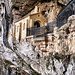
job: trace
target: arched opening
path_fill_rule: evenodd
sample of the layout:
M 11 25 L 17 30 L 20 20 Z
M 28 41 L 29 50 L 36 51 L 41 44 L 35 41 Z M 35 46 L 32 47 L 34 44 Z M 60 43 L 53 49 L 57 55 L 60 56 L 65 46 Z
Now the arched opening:
M 39 27 L 40 27 L 40 21 L 36 21 L 35 23 L 34 21 L 34 26 Z
M 39 13 L 39 9 L 38 7 L 38 11 Z

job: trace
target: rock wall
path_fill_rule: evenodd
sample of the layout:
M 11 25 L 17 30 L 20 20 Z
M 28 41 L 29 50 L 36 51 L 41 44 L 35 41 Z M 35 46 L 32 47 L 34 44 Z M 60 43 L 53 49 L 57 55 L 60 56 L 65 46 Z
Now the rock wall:
M 45 54 L 44 52 L 40 52 L 37 47 L 33 46 L 33 44 L 28 42 L 29 43 L 23 42 L 21 43 L 17 44 L 19 43 L 16 44 L 17 52 L 19 52 L 21 57 L 32 67 L 35 71 L 39 73 L 39 74 L 36 74 L 38 75 L 40 74 L 41 75 L 74 75 L 75 71 L 74 72 L 75 68 L 75 54 L 64 55 L 56 53 L 51 52 L 46 55 Z M 36 73 L 32 74 L 32 75 L 36 75 L 35 74 Z
M 48 19 L 48 23 L 49 22 L 56 20 L 57 16 L 57 15 L 64 6 L 65 5 L 61 5 L 58 1 L 59 0 L 55 0 L 51 1 L 53 0 L 48 1 L 44 0 L 46 1 L 42 0 L 37 0 L 39 1 L 35 0 L 33 1 L 27 0 L 29 1 L 24 0 L 20 1 L 18 0 L 17 0 L 13 3 L 15 4 L 11 7 L 13 7 L 12 10 L 14 21 L 15 21 L 21 18 L 26 15 L 30 12 L 32 12 L 35 6 L 38 5 L 41 7 L 41 11 L 44 16 Z M 24 3 L 23 1 L 24 1 L 26 2 Z
M 60 29 L 56 28 L 55 28 L 54 32 L 55 40 L 55 50 L 59 52 L 60 51 L 61 53 L 70 53 L 68 54 L 72 53 L 75 53 L 74 49 L 75 51 L 74 43 L 75 45 L 75 40 L 74 42 L 75 38 L 75 24 L 74 26 L 75 20 L 74 19 L 75 15 L 72 15 L 72 16 L 68 18 L 68 23 L 62 26 Z M 63 51 L 64 52 L 62 52 L 62 51 Z
M 43 40 L 42 36 L 40 40 L 39 38 L 35 40 L 33 38 L 34 42 L 34 45 L 38 47 L 39 51 L 40 51 L 47 54 L 47 53 L 52 52 L 54 53 L 57 52 L 61 54 L 71 54 L 75 53 L 75 27 L 74 22 L 75 24 L 75 18 L 74 20 L 75 16 L 75 15 L 73 15 L 68 18 L 68 22 L 60 28 L 56 27 L 54 29 L 54 33 L 50 33 L 46 35 L 46 38 L 45 36 Z
M 16 43 L 15 45 L 17 49 L 16 48 L 17 52 L 19 52 L 21 57 L 37 72 L 39 73 L 37 74 L 46 75 L 74 75 L 75 71 L 75 35 L 74 37 L 75 33 L 74 34 L 75 30 L 75 24 L 74 26 L 75 20 L 75 15 L 73 15 L 69 17 L 68 20 L 67 24 L 63 25 L 59 30 L 57 27 L 54 29 L 54 33 L 52 35 L 48 35 L 50 36 L 49 38 L 50 42 L 49 40 L 48 47 L 45 49 L 48 49 L 49 52 L 44 51 L 44 49 L 42 49 L 42 51 L 39 50 L 38 45 L 40 46 L 42 48 L 45 48 L 46 44 L 46 42 L 44 41 L 39 41 L 39 43 L 37 42 L 38 43 L 37 47 L 36 44 L 31 43 L 27 42 Z M 50 39 L 52 39 L 52 37 L 55 39 L 51 40 Z M 35 75 L 35 74 L 36 73 L 32 74 Z
M 66 5 L 72 0 L 58 0 L 58 2 L 64 5 Z
M 75 73 L 75 54 L 66 55 L 62 55 L 57 53 L 53 54 L 55 53 L 48 53 L 45 57 L 44 53 L 40 52 L 39 51 L 37 47 L 36 47 L 31 43 L 24 42 L 20 43 L 15 43 L 12 41 L 12 27 L 14 24 L 15 18 L 13 21 L 13 19 L 15 12 L 17 12 L 16 15 L 18 15 L 19 13 L 19 16 L 18 18 L 21 17 L 28 12 L 29 11 L 37 4 L 39 3 L 37 2 L 48 2 L 44 0 L 40 1 L 40 0 L 37 1 L 35 0 L 32 2 L 32 0 L 21 0 L 23 2 L 20 4 L 24 4 L 24 1 L 26 2 L 25 6 L 24 8 L 28 7 L 25 11 L 26 12 L 25 13 L 22 12 L 25 12 L 24 11 L 19 12 L 18 8 L 19 4 L 21 3 L 16 1 L 18 1 L 20 0 L 15 0 L 16 2 L 16 4 L 15 5 L 14 0 L 5 0 L 1 0 L 0 3 L 0 75 L 16 75 L 14 74 L 29 75 L 27 74 L 32 75 L 74 75 Z M 67 39 L 69 39 L 68 41 L 69 46 L 69 50 L 71 50 L 71 52 L 74 52 L 74 49 L 75 47 L 74 45 L 75 41 L 74 42 L 75 37 L 74 39 L 75 34 L 74 36 L 75 26 L 74 24 L 75 18 L 73 17 L 70 18 L 72 19 L 68 18 L 70 19 L 68 23 L 69 25 L 70 32 L 69 35 L 67 31 L 68 37 Z M 65 28 L 64 26 L 63 28 L 59 29 L 57 29 L 56 33 L 58 34 L 56 35 L 55 33 L 56 43 L 54 43 L 58 46 L 55 47 L 59 46 L 57 44 L 58 41 L 59 43 L 59 39 L 61 43 L 62 40 L 60 39 L 58 38 L 61 33 L 60 33 L 61 30 Z M 30 3 L 32 4 L 28 4 L 30 5 L 30 8 L 27 4 Z M 62 34 L 63 38 L 64 38 L 64 36 L 66 35 Z M 64 47 L 60 47 L 59 52 L 61 48 L 64 49 L 62 48 Z M 20 14 L 23 13 L 23 14 L 23 15 L 20 15 Z M 65 39 L 64 41 L 66 42 Z M 33 4 L 34 2 L 34 6 Z M 59 32 L 57 32 L 58 30 Z M 11 33 L 9 33 L 10 31 Z M 31 9 L 28 9 L 29 8 Z M 58 50 L 57 51 L 58 53 Z M 18 6 L 17 5 L 18 4 Z
M 21 18 L 26 15 L 31 11 L 33 10 L 36 5 L 40 5 L 42 8 L 42 10 L 41 10 L 43 14 L 48 20 L 50 22 L 56 20 L 57 16 L 57 15 L 64 6 L 68 4 L 71 0 L 37 0 L 39 1 L 35 0 L 34 1 L 32 0 L 20 0 L 22 1 L 18 0 L 11 0 L 10 2 L 11 4 L 9 4 L 12 5 L 12 13 L 13 11 L 13 16 L 16 22 L 16 18 L 18 20 L 20 18 Z M 12 4 L 12 2 L 13 4 L 13 5 Z

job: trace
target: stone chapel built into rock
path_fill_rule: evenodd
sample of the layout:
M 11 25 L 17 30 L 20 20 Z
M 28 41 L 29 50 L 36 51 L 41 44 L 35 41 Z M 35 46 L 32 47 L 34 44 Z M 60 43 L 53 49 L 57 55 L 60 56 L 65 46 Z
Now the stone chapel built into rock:
M 20 43 L 20 41 L 25 39 L 27 36 L 27 28 L 35 27 L 39 28 L 37 27 L 42 27 L 43 26 L 47 23 L 47 19 L 41 14 L 40 9 L 42 9 L 38 6 L 35 6 L 34 10 L 33 11 L 22 18 L 20 20 L 16 21 L 13 29 L 13 37 L 15 37 L 16 41 L 19 41 Z
M 68 5 L 66 5 L 64 9 L 62 9 L 62 11 L 58 14 L 58 16 L 57 16 L 57 21 L 48 22 L 48 20 L 43 16 L 41 12 L 41 7 L 40 6 L 35 6 L 35 8 L 29 13 L 27 15 L 22 18 L 21 19 L 15 22 L 15 24 L 13 28 L 13 36 L 16 42 L 22 42 L 22 41 L 26 41 L 26 42 L 32 42 L 34 46 L 36 46 L 38 48 L 39 51 L 44 53 L 48 53 L 48 52 L 58 52 L 58 53 L 62 53 L 63 54 L 71 52 L 70 53 L 73 52 L 74 53 L 75 52 L 74 49 L 75 49 L 75 47 L 74 47 L 71 49 L 71 46 L 69 50 L 68 46 L 70 44 L 68 40 L 71 40 L 69 38 L 68 35 L 70 35 L 71 34 L 71 31 L 70 31 L 70 26 L 74 32 L 75 27 L 74 27 L 75 25 L 74 24 L 75 22 L 73 22 L 73 25 L 72 25 L 72 23 L 70 23 L 71 20 L 68 20 L 69 17 L 72 16 L 71 18 L 75 17 L 75 16 L 72 16 L 72 15 L 75 15 L 75 0 L 72 1 Z M 74 36 L 73 34 L 75 33 L 72 32 L 73 33 L 72 36 Z M 71 25 L 73 26 L 73 28 L 71 27 Z M 75 41 L 73 40 L 74 43 L 75 43 Z M 70 51 L 72 51 L 70 52 Z M 71 25 L 70 24 L 71 24 Z M 73 29 L 74 28 L 74 29 Z M 74 38 L 74 37 L 73 37 Z

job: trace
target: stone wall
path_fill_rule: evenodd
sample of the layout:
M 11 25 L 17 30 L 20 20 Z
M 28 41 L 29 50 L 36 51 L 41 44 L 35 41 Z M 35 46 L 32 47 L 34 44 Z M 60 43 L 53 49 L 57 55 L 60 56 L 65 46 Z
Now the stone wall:
M 68 23 L 64 25 L 60 28 L 61 29 L 55 28 L 54 34 L 55 38 L 55 51 L 59 52 L 60 53 L 75 53 L 74 51 L 75 49 L 74 45 L 75 47 L 75 24 L 74 26 L 75 20 L 75 15 L 72 15 L 70 18 L 69 16 Z
M 58 29 L 58 27 L 56 27 L 54 28 L 54 32 L 52 35 L 51 33 L 47 34 L 47 35 L 44 40 L 41 38 L 40 40 L 39 38 L 35 40 L 34 41 L 36 45 L 37 47 L 38 45 L 38 49 L 41 49 L 39 50 L 46 53 L 47 52 L 55 52 L 53 53 L 57 52 L 63 54 L 70 54 L 75 53 L 75 24 L 74 26 L 75 20 L 75 15 L 73 15 L 69 17 L 67 24 L 63 25 L 62 27 Z M 45 44 L 43 44 L 43 41 L 44 41 Z M 38 41 L 39 40 L 41 41 Z
M 72 0 L 58 0 L 58 2 L 64 5 L 66 5 Z
M 30 75 L 39 75 L 39 72 L 42 75 L 74 75 L 75 73 L 75 55 L 68 55 L 68 56 L 57 54 L 53 55 L 52 53 L 49 53 L 49 56 L 44 56 L 43 53 L 40 53 L 37 48 L 37 47 L 34 46 L 30 43 L 26 43 L 24 42 L 16 44 L 13 43 L 13 50 L 8 47 L 9 46 L 7 42 L 5 43 L 8 45 L 4 45 L 3 40 L 3 39 L 6 41 L 8 41 L 8 39 L 5 39 L 6 38 L 2 36 L 5 35 L 5 36 L 9 34 L 5 33 L 9 31 L 6 28 L 6 26 L 8 26 L 12 24 L 7 22 L 9 21 L 10 22 L 8 19 L 12 19 L 10 18 L 9 9 L 10 11 L 9 7 L 12 7 L 11 6 L 11 2 L 10 4 L 11 0 L 4 0 L 6 1 L 4 2 L 1 1 L 5 1 L 3 0 L 1 0 L 0 7 L 1 8 L 0 11 L 1 14 L 0 14 L 0 27 L 2 30 L 0 32 L 0 74 L 7 75 L 8 75 L 8 66 L 10 71 L 10 67 L 12 69 L 11 73 L 12 75 L 15 74 L 16 70 L 15 69 L 18 69 L 18 70 L 22 75 L 24 75 L 22 74 L 27 75 L 26 73 L 27 71 Z M 74 33 L 75 35 L 74 30 L 75 32 L 74 28 L 75 30 L 74 20 L 73 22 L 74 18 L 72 16 L 68 23 L 69 24 L 69 28 L 70 30 L 68 35 L 68 29 L 64 32 L 67 32 L 69 41 L 68 40 L 69 44 L 68 42 L 69 46 L 69 50 L 74 50 L 75 45 L 74 42 L 75 44 Z M 60 30 L 62 29 L 59 29 L 55 32 L 58 34 L 53 36 L 56 36 L 56 41 L 58 41 L 57 35 L 58 37 Z M 5 5 L 4 9 L 6 6 L 7 11 L 5 11 L 5 8 L 3 11 L 3 7 L 4 3 Z M 28 1 L 26 2 L 31 3 L 27 0 L 24 1 Z M 11 39 L 9 40 L 11 41 L 13 40 Z M 11 37 L 13 36 L 11 35 L 10 35 Z M 38 74 L 36 72 L 37 70 Z M 2 15 L 3 13 L 3 16 L 1 16 Z M 66 28 L 65 26 L 64 29 Z M 48 49 L 50 50 L 49 47 Z M 21 0 L 23 1 L 25 0 Z M 9 2 L 9 4 L 7 3 Z M 10 6 L 7 6 L 9 5 L 10 5 Z M 4 16 L 5 14 L 6 16 Z M 7 18 L 5 17 L 7 16 Z M 3 25 L 4 23 L 4 27 Z M 58 30 L 59 32 L 57 32 Z M 13 1 L 15 0 L 12 0 Z M 3 28 L 5 29 L 2 29 Z M 3 33 L 4 31 L 4 34 Z M 16 68 L 15 67 L 16 65 Z M 19 66 L 19 69 L 18 68 Z M 33 71 L 33 74 L 32 73 Z

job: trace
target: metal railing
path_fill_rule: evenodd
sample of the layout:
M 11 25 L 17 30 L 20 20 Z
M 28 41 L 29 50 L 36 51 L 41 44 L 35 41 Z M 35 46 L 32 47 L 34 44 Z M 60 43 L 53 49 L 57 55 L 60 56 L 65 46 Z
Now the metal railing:
M 47 23 L 46 30 L 47 28 L 47 33 L 52 33 L 54 31 L 54 27 L 57 25 L 57 21 L 54 21 Z
M 75 0 L 72 0 L 69 4 L 65 6 L 63 10 L 58 14 L 57 19 L 57 27 L 59 27 L 59 28 L 65 24 L 67 23 L 68 17 L 74 14 L 75 14 Z
M 44 26 L 36 28 L 35 27 L 34 32 L 33 36 L 34 34 L 34 38 L 43 37 L 45 36 L 46 31 L 46 27 Z
M 35 27 L 36 28 L 38 27 L 36 26 L 28 28 L 27 29 L 27 36 L 29 36 L 33 35 Z
M 55 21 L 47 23 L 47 26 L 45 26 L 37 28 L 37 26 L 31 27 L 32 28 L 27 28 L 27 36 L 34 35 L 34 38 L 41 37 L 45 36 L 46 34 L 51 33 L 54 31 L 54 28 L 57 24 L 57 28 L 58 26 L 59 28 L 65 24 L 66 22 L 67 24 L 68 17 L 74 14 L 75 14 L 75 0 L 73 0 L 66 6 L 65 7 L 60 13 L 59 13 L 57 17 L 57 21 Z
M 54 31 L 54 27 L 55 27 L 57 23 L 58 22 L 55 21 L 47 23 L 47 26 L 38 27 L 36 26 L 29 28 L 27 28 L 27 36 L 35 35 L 34 36 L 34 38 L 43 37 L 47 36 L 46 35 L 46 34 L 51 33 Z

